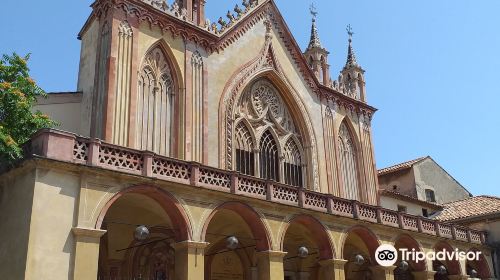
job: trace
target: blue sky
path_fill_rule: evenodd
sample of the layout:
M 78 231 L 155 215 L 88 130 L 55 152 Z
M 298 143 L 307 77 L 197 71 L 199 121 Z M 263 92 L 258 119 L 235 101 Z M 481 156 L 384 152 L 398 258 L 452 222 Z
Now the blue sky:
M 380 110 L 374 116 L 373 126 L 377 167 L 382 167 L 429 154 L 453 176 L 474 194 L 488 194 L 500 196 L 500 184 L 497 179 L 500 169 L 500 118 L 497 106 L 500 102 L 500 54 L 499 18 L 500 0 L 426 0 L 412 1 L 390 0 L 358 0 L 346 1 L 316 0 L 320 37 L 323 44 L 331 53 L 330 60 L 332 76 L 336 77 L 346 59 L 347 45 L 346 25 L 351 24 L 354 29 L 354 44 L 359 62 L 366 70 L 367 92 L 369 103 Z M 90 12 L 90 0 L 72 0 L 30 1 L 2 0 L 3 15 L 0 19 L 0 53 L 32 53 L 31 66 L 33 76 L 46 91 L 71 91 L 76 89 L 80 44 L 76 36 Z M 301 48 L 306 48 L 310 30 L 309 1 L 275 0 Z M 207 0 L 207 15 L 214 20 L 241 1 Z

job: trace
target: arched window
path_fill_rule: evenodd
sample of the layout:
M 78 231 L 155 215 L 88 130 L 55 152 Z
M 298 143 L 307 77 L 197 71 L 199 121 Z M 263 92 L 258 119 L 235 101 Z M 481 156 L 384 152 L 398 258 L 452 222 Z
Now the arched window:
M 285 183 L 290 185 L 302 187 L 303 186 L 302 163 L 302 159 L 300 150 L 296 143 L 293 139 L 289 139 L 286 144 L 284 150 L 284 179 Z
M 268 130 L 261 136 L 260 147 L 260 177 L 263 178 L 272 180 L 279 181 L 279 166 L 278 147 L 274 138 L 272 134 Z
M 174 91 L 172 75 L 166 56 L 159 46 L 151 50 L 146 56 L 138 78 L 137 122 L 137 144 L 139 149 L 151 151 L 163 155 L 170 155 L 172 132 L 173 99 Z
M 245 174 L 258 176 L 262 178 L 274 180 L 278 182 L 301 187 L 305 185 L 305 175 L 306 166 L 303 156 L 304 155 L 302 137 L 296 128 L 296 124 L 288 107 L 282 98 L 280 93 L 268 79 L 259 79 L 245 89 L 238 103 L 234 132 L 233 157 L 235 161 L 235 169 Z M 256 145 L 252 146 L 252 135 L 262 135 L 253 141 L 258 142 L 259 154 L 254 156 L 254 150 Z
M 249 175 L 255 175 L 255 169 L 254 146 L 252 136 L 246 125 L 241 121 L 236 128 L 235 143 L 236 147 L 236 170 L 244 174 Z
M 345 198 L 355 200 L 359 200 L 359 190 L 358 173 L 357 154 L 356 149 L 351 132 L 349 130 L 345 122 L 343 122 L 340 127 L 339 136 L 339 146 L 341 165 L 341 173 L 342 175 Z

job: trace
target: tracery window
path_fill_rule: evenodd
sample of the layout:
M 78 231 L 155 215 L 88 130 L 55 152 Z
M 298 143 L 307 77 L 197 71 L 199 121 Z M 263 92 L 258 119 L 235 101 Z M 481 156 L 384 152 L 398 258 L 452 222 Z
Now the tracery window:
M 244 174 L 251 175 L 253 176 L 255 173 L 255 169 L 254 146 L 252 136 L 249 130 L 246 125 L 241 121 L 236 128 L 236 143 L 235 141 L 236 149 L 236 167 L 238 171 Z
M 163 155 L 170 155 L 172 132 L 173 100 L 174 92 L 172 73 L 163 50 L 158 46 L 151 50 L 146 56 L 139 74 L 138 89 L 137 112 L 137 143 L 139 149 L 151 151 Z
M 248 175 L 253 175 L 287 184 L 301 187 L 305 185 L 305 178 L 306 166 L 304 162 L 302 138 L 296 129 L 296 125 L 288 108 L 277 90 L 268 79 L 260 79 L 249 86 L 244 92 L 238 104 L 236 115 L 234 135 L 235 135 L 233 147 L 236 170 Z
M 272 180 L 279 181 L 279 168 L 278 147 L 272 135 L 268 130 L 261 136 L 260 147 L 260 174 L 261 178 L 269 179 Z
M 298 186 L 302 186 L 303 181 L 302 176 L 302 159 L 301 152 L 293 139 L 289 139 L 286 144 L 284 150 L 285 151 L 284 156 L 284 179 L 286 184 Z
M 357 154 L 355 144 L 352 135 L 347 126 L 345 122 L 343 122 L 340 127 L 339 134 L 339 147 L 341 164 L 341 168 L 345 197 L 348 199 L 359 200 L 359 188 L 358 173 Z

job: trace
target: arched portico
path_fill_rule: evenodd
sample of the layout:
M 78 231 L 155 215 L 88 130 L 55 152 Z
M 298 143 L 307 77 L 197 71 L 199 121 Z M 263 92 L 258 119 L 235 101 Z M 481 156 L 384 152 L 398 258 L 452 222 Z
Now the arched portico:
M 376 250 L 380 244 L 379 240 L 375 234 L 367 228 L 360 226 L 354 226 L 347 231 L 344 236 L 342 251 L 343 259 L 347 260 L 345 267 L 345 280 L 370 279 L 385 279 L 385 272 L 379 268 L 374 258 Z
M 405 249 L 409 252 L 423 252 L 421 245 L 414 238 L 407 234 L 401 234 L 396 238 L 394 246 L 398 251 L 398 260 L 396 263 L 396 267 L 394 271 L 394 280 L 417 280 L 423 274 L 422 272 L 426 271 L 426 264 L 425 260 L 417 262 L 414 258 L 403 258 L 401 253 L 401 249 Z M 400 263 L 404 260 L 408 266 L 406 267 Z
M 473 260 L 467 260 L 466 265 L 466 273 L 470 278 L 475 279 L 491 279 L 492 275 L 490 267 L 482 251 L 475 248 L 473 248 L 468 251 L 469 256 L 475 255 L 477 257 Z
M 281 251 L 288 252 L 283 261 L 285 273 L 291 279 L 304 280 L 315 279 L 334 279 L 334 272 L 329 268 L 323 268 L 325 261 L 333 260 L 335 255 L 335 251 L 326 228 L 314 217 L 307 215 L 298 215 L 287 222 L 282 238 Z
M 437 271 L 433 278 L 436 280 L 448 280 L 452 276 L 457 276 L 462 274 L 460 264 L 458 260 L 434 260 L 432 264 L 433 268 L 433 271 Z M 446 243 L 448 242 L 441 241 L 434 246 L 434 251 L 437 253 L 441 251 L 453 253 L 454 249 L 450 244 Z
M 251 207 L 246 204 L 239 202 L 227 202 L 220 205 L 213 210 L 206 220 L 202 231 L 201 238 L 209 244 L 205 252 L 205 279 L 226 279 L 226 278 L 246 280 L 255 279 L 271 279 L 274 262 L 271 257 L 275 257 L 271 251 L 271 243 L 268 231 L 262 220 L 260 215 Z
M 99 279 L 132 279 L 136 278 L 149 279 L 188 279 L 188 273 L 196 273 L 195 268 L 188 272 L 189 264 L 185 255 L 189 254 L 185 244 L 190 244 L 191 234 L 191 227 L 188 219 L 178 201 L 169 193 L 157 187 L 142 185 L 128 188 L 114 195 L 103 208 L 96 223 L 96 228 L 106 230 L 106 234 L 100 239 L 99 254 Z M 136 235 L 141 227 L 143 238 Z

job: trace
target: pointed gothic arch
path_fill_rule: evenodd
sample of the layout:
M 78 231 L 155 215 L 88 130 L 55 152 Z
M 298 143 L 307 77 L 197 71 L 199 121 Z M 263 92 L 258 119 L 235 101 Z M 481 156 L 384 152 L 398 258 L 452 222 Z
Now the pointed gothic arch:
M 255 162 L 255 154 L 257 143 L 254 133 L 250 125 L 246 119 L 242 119 L 238 121 L 235 130 L 235 149 L 236 171 L 252 176 L 256 174 Z
M 183 136 L 180 129 L 180 122 L 183 112 L 181 108 L 183 94 L 180 89 L 180 70 L 172 55 L 170 50 L 163 41 L 159 41 L 151 46 L 144 56 L 138 73 L 138 77 L 135 124 L 135 142 L 138 149 L 151 151 L 161 155 L 172 156 L 178 156 L 179 150 L 178 143 L 183 143 L 179 137 Z
M 340 124 L 338 132 L 338 149 L 340 165 L 340 175 L 343 188 L 343 192 L 342 193 L 344 198 L 355 200 L 361 200 L 363 197 L 363 193 L 361 189 L 360 174 L 361 167 L 359 159 L 360 155 L 359 154 L 360 151 L 357 139 L 349 119 L 346 117 Z
M 221 154 L 220 159 L 220 166 L 229 169 L 235 169 L 234 142 L 234 136 L 235 120 L 239 119 L 237 112 L 239 102 L 246 89 L 253 83 L 260 79 L 265 79 L 269 80 L 279 93 L 295 121 L 296 128 L 299 133 L 304 151 L 304 168 L 306 171 L 303 176 L 304 186 L 314 190 L 319 191 L 318 157 L 316 143 L 316 139 L 309 113 L 297 91 L 293 87 L 290 81 L 285 75 L 277 59 L 270 41 L 266 40 L 264 46 L 259 55 L 235 71 L 228 81 L 224 89 L 220 100 L 219 113 L 219 118 L 222 125 L 220 127 L 220 150 Z

